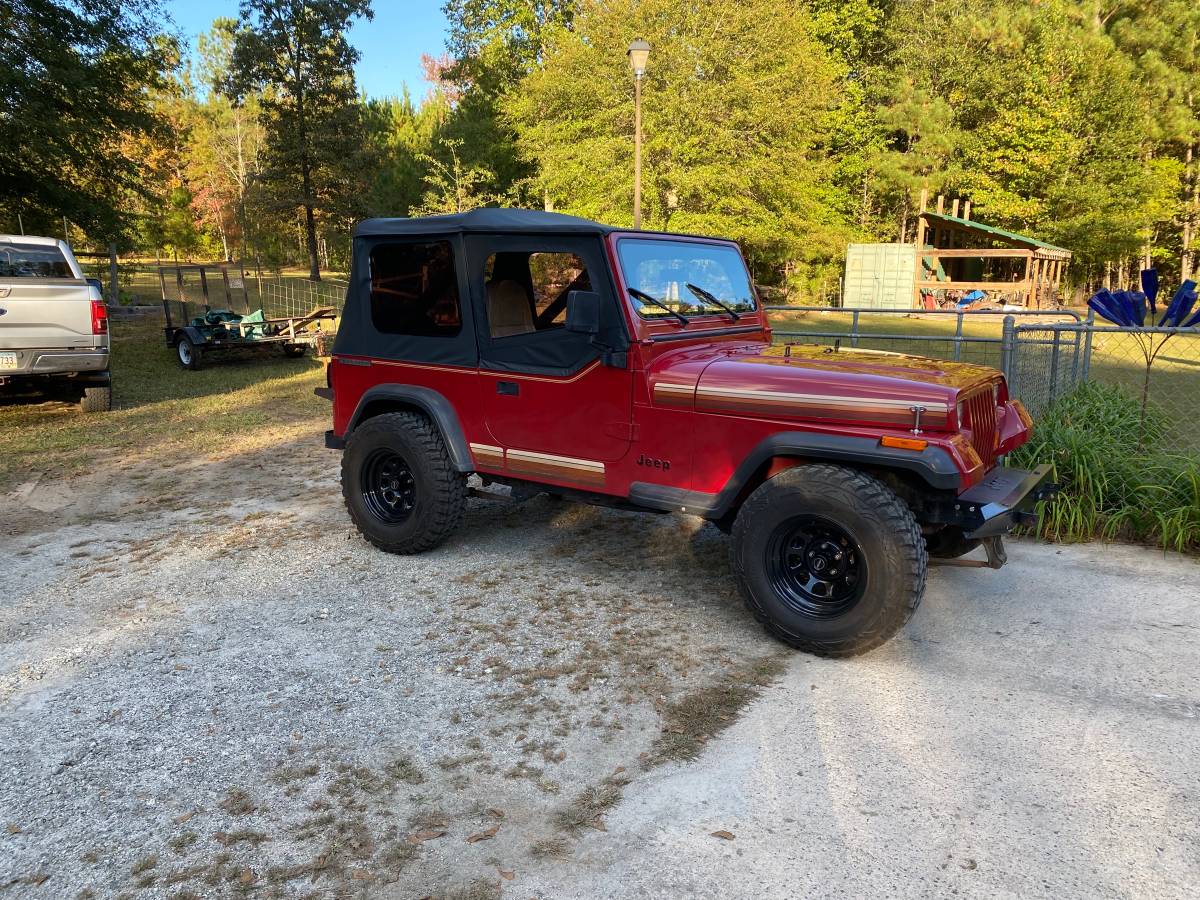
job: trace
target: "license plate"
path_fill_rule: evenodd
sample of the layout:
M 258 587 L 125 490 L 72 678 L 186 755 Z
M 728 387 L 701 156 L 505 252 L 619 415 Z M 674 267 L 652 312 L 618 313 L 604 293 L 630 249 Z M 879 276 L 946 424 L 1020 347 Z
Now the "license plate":
M 18 365 L 17 353 L 13 352 L 0 352 L 0 370 L 7 369 L 16 369 Z

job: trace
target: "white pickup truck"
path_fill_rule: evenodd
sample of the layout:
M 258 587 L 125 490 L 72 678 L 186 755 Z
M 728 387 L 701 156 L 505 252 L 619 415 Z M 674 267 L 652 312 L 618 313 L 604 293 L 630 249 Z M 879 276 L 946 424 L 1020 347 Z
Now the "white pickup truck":
M 78 402 L 83 413 L 111 410 L 110 341 L 107 312 L 98 282 L 86 279 L 67 243 L 51 238 L 0 234 L 0 394 L 42 393 Z

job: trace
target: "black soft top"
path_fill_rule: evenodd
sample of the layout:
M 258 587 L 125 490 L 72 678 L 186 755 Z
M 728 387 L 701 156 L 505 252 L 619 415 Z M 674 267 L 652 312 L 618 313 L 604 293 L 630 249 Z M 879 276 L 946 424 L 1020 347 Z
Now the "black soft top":
M 355 229 L 355 237 L 396 235 L 494 232 L 504 233 L 546 233 L 603 235 L 617 229 L 583 218 L 545 211 L 504 208 L 479 208 L 464 213 L 412 218 L 376 218 L 363 221 Z

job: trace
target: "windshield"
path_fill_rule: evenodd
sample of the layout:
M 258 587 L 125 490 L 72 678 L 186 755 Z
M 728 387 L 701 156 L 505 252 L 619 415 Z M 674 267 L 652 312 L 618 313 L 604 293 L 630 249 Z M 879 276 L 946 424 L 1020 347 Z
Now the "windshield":
M 628 239 L 618 241 L 618 256 L 626 285 L 634 291 L 658 299 L 662 305 L 656 305 L 635 294 L 630 295 L 640 316 L 647 319 L 659 319 L 683 315 L 717 314 L 731 310 L 738 313 L 755 311 L 756 304 L 748 273 L 739 251 L 729 246 L 684 241 Z M 704 299 L 706 292 L 729 310 Z
M 11 278 L 26 277 L 59 278 L 71 279 L 75 277 L 64 255 L 56 246 L 19 243 L 0 243 L 0 277 Z

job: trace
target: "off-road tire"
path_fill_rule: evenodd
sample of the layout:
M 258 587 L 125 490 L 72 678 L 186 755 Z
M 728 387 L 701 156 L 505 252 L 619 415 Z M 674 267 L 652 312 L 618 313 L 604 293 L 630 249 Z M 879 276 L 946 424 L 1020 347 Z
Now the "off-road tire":
M 202 366 L 203 351 L 198 347 L 186 336 L 181 336 L 177 341 L 175 346 L 177 359 L 182 367 L 189 370 L 199 370 Z
M 926 536 L 925 540 L 928 557 L 935 559 L 955 559 L 970 553 L 981 545 L 981 541 L 977 539 L 966 538 L 961 529 L 952 526 L 948 526 Z
M 857 656 L 883 644 L 904 627 L 921 602 L 926 582 L 927 558 L 924 539 L 910 509 L 885 484 L 859 471 L 826 464 L 796 466 L 773 477 L 757 488 L 741 506 L 734 523 L 731 548 L 733 575 L 750 611 L 772 635 L 797 649 L 825 657 Z M 768 557 L 773 535 L 799 517 L 816 517 L 839 526 L 858 546 L 865 569 L 865 585 L 857 601 L 845 612 L 818 619 L 797 610 L 772 585 Z
M 79 401 L 80 411 L 85 414 L 90 413 L 106 412 L 112 410 L 112 385 L 101 385 L 103 386 L 84 387 L 82 396 Z
M 352 520 L 363 537 L 379 549 L 395 554 L 414 554 L 432 549 L 444 541 L 461 523 L 468 491 L 466 476 L 456 470 L 439 431 L 427 416 L 412 412 L 399 412 L 380 415 L 367 420 L 353 430 L 343 452 L 341 478 L 343 497 Z M 415 502 L 407 518 L 397 524 L 385 521 L 373 513 L 364 495 L 364 467 L 376 451 L 390 451 L 402 458 L 411 473 L 415 487 Z

